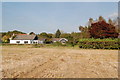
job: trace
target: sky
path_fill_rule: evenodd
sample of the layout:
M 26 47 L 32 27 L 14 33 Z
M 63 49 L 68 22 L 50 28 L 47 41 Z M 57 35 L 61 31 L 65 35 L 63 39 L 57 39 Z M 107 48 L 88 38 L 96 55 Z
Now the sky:
M 116 2 L 3 2 L 2 5 L 2 31 L 4 32 L 13 30 L 17 30 L 22 31 L 27 33 L 32 32 L 39 33 L 44 32 L 51 33 L 55 33 L 58 28 L 64 32 L 79 32 L 79 27 L 80 25 L 85 26 L 87 23 L 90 17 L 91 17 L 95 20 L 96 19 L 100 16 L 102 16 L 107 19 L 109 18 L 113 18 L 117 16 L 118 10 L 118 3 Z

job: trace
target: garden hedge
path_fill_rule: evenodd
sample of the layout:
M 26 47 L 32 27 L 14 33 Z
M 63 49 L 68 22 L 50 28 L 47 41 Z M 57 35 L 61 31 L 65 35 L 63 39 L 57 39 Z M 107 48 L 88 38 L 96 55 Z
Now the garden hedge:
M 84 42 L 79 42 L 79 48 L 90 49 L 119 49 L 119 42 L 113 41 L 102 41 L 94 42 L 90 42 L 82 41 Z

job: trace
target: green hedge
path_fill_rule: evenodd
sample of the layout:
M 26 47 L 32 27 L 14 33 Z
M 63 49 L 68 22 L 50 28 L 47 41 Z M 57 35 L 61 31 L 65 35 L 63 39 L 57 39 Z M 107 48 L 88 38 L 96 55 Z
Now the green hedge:
M 106 39 L 96 39 L 98 40 L 94 39 L 90 39 L 92 40 L 87 39 L 85 40 L 80 40 L 79 43 L 79 48 L 90 49 L 119 49 L 120 45 L 119 47 L 120 43 L 118 40 L 119 39 L 113 39 L 115 40 L 109 39 L 104 40 Z
M 99 39 L 89 38 L 83 38 L 85 39 L 80 39 L 79 42 L 83 42 L 86 41 L 91 42 L 95 42 L 100 41 L 98 42 L 105 41 L 109 41 L 112 42 L 110 41 L 114 42 L 118 42 L 118 39 L 120 41 L 118 38 L 113 38 L 115 39 L 109 38 L 101 39 L 97 38 Z

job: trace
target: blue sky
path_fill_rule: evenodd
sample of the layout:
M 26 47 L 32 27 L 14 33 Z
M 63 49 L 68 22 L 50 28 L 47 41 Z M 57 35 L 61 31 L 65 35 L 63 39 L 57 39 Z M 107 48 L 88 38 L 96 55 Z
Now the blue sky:
M 18 30 L 23 31 L 27 33 L 31 32 L 32 31 L 36 33 L 46 32 L 50 33 L 54 33 L 57 29 L 59 29 L 65 32 L 78 32 L 79 30 L 78 26 L 79 27 L 81 25 L 85 26 L 87 22 L 90 17 L 94 18 L 92 19 L 96 19 L 100 16 L 102 16 L 106 18 L 107 19 L 110 17 L 114 18 L 113 17 L 117 15 L 118 9 L 118 3 L 116 2 L 3 2 L 2 5 L 2 31 Z

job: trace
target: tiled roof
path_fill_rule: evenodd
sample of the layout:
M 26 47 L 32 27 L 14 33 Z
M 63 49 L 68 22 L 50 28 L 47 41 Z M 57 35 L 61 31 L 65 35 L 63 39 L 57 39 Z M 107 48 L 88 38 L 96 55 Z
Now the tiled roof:
M 34 40 L 36 36 L 37 35 L 16 35 L 16 37 L 12 40 Z

